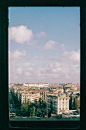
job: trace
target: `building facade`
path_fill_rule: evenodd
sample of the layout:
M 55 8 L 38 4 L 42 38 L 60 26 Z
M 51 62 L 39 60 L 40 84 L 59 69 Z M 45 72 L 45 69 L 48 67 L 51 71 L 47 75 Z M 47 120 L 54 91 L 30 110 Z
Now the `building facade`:
M 48 94 L 47 97 L 47 104 L 48 110 L 49 108 L 52 112 L 54 114 L 59 115 L 57 114 L 62 114 L 62 112 L 70 110 L 69 109 L 69 97 L 65 95 L 67 94 L 57 95 L 59 94 L 57 94 Z

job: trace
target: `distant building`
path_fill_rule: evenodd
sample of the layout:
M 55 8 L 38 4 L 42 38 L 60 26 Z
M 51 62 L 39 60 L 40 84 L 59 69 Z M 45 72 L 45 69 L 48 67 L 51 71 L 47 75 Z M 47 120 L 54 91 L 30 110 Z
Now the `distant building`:
M 14 86 L 23 86 L 23 83 L 14 83 Z
M 49 83 L 33 83 L 29 84 L 29 87 L 48 87 L 49 85 Z
M 77 91 L 77 87 L 76 84 L 69 83 L 65 83 L 63 86 L 64 92 L 67 92 L 71 90 L 72 91 Z
M 24 83 L 23 86 L 27 86 L 28 87 L 29 86 L 28 83 Z

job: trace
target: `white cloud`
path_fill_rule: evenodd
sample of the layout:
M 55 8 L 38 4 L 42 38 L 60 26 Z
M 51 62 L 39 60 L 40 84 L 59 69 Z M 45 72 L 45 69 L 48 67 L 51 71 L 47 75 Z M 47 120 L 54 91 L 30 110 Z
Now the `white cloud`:
M 79 65 L 80 61 L 80 50 L 76 51 L 72 51 L 70 52 L 66 51 L 62 54 L 63 55 L 59 57 L 57 56 L 52 57 L 51 56 L 50 61 L 54 61 L 65 62 L 70 62 L 71 61 L 76 64 L 78 63 Z
M 26 51 L 25 50 L 21 51 L 17 49 L 18 50 L 12 51 L 14 52 L 9 52 L 9 57 L 12 61 L 12 58 L 14 60 L 18 60 L 23 58 L 27 56 Z
M 61 45 L 63 52 L 65 49 L 65 44 L 61 44 L 60 47 Z
M 22 62 L 22 60 L 19 60 L 25 57 L 26 56 L 26 52 L 25 51 L 21 51 L 17 50 L 13 52 L 9 52 L 12 54 L 10 54 L 11 56 L 9 64 L 10 77 L 10 81 L 13 82 L 44 82 L 56 83 L 71 82 L 77 83 L 80 79 L 80 66 L 79 62 L 78 62 L 75 57 L 75 59 L 71 58 L 71 55 L 70 58 L 65 56 L 67 55 L 65 54 L 72 54 L 70 55 L 75 54 L 73 55 L 80 53 L 80 50 L 79 50 L 75 52 L 76 51 L 68 52 L 64 53 L 64 56 L 62 58 L 64 59 L 63 62 L 60 62 L 55 61 L 50 63 L 51 62 L 46 62 L 47 60 L 47 58 L 42 56 L 35 55 L 31 58 L 34 60 L 38 60 L 35 62 L 38 64 L 33 64 L 32 65 L 33 61 L 27 62 L 29 61 Z M 68 62 L 64 63 L 64 61 L 71 60 L 72 60 L 72 61 L 77 64 L 75 64 Z M 42 59 L 44 59 L 44 62 L 42 62 Z M 37 61 L 40 61 L 40 63 L 37 63 Z M 14 60 L 11 60 L 12 59 Z
M 63 53 L 63 57 L 65 60 L 69 60 L 74 62 L 75 63 L 79 63 L 80 61 L 80 50 L 76 51 L 67 52 L 69 51 L 67 51 Z
M 42 62 L 43 60 L 43 64 L 46 59 L 46 57 L 37 55 L 35 55 L 28 59 L 30 61 L 36 61 L 38 64 L 38 62 Z M 48 60 L 48 59 L 47 58 L 47 60 Z
M 31 58 L 33 59 L 38 59 L 38 56 L 36 55 Z
M 45 71 L 46 69 L 46 75 L 48 75 L 48 80 L 50 75 L 51 78 L 52 76 L 52 80 L 50 81 L 54 81 L 57 82 L 55 81 L 60 82 L 75 82 L 79 81 L 80 77 L 80 65 L 75 65 L 67 63 L 61 63 L 55 62 L 57 63 L 51 63 L 48 67 L 47 65 Z M 57 77 L 56 78 L 56 79 L 53 78 Z
M 37 38 L 46 37 L 48 35 L 44 32 L 39 32 L 41 33 L 37 33 L 36 36 Z
M 10 64 L 10 78 L 11 80 L 9 81 L 13 82 L 11 81 L 16 82 L 37 82 L 35 83 L 40 82 L 57 82 L 55 83 L 64 82 L 78 82 L 80 77 L 80 66 L 78 64 L 76 65 L 71 64 L 67 63 L 61 63 L 57 62 L 48 64 L 44 66 L 37 67 L 36 63 L 35 65 L 34 65 L 28 62 L 26 62 L 22 63 L 22 62 L 18 60 L 18 62 L 14 61 L 16 62 L 11 61 Z
M 56 50 L 55 44 L 56 46 L 57 42 L 50 40 L 47 42 L 46 43 L 42 48 L 46 50 Z
M 21 75 L 22 71 L 22 68 L 20 67 L 19 66 L 16 70 L 16 74 Z
M 27 28 L 27 26 L 21 25 L 22 26 L 12 27 L 9 29 L 9 40 L 14 40 L 18 43 L 21 43 L 22 44 L 26 42 L 29 43 L 33 37 L 33 35 L 32 30 Z
M 31 46 L 36 47 L 34 46 L 38 44 L 38 41 L 34 39 L 35 40 L 30 40 L 32 41 L 26 44 L 29 44 Z

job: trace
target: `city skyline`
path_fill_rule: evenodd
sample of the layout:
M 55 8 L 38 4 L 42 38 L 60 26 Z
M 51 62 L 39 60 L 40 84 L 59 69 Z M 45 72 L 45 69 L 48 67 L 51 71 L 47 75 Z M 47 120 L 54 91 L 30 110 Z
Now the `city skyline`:
M 76 83 L 80 83 L 80 8 L 78 7 L 10 7 L 9 10 L 9 30 L 8 28 L 9 34 L 9 82 L 18 83 L 39 83 L 37 82 L 46 83 L 71 83 L 69 82 Z

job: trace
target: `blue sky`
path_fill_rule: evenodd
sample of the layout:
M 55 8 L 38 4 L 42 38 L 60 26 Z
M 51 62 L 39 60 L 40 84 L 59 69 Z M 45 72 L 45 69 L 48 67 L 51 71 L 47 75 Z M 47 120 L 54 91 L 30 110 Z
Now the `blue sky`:
M 76 83 L 80 82 L 80 8 L 78 7 L 10 7 L 9 10 L 9 30 L 8 28 L 9 34 L 9 82 L 41 82 L 58 83 L 62 83 L 69 82 Z

